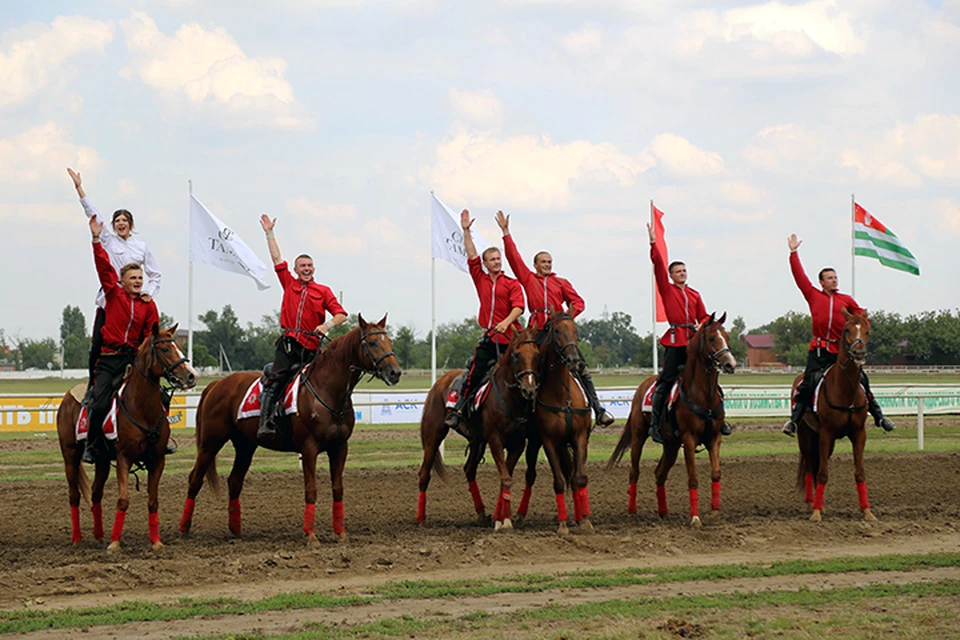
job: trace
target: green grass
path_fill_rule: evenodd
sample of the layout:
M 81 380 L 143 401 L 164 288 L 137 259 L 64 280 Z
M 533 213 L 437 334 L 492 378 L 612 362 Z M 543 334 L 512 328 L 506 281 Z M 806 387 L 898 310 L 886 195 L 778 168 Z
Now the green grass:
M 0 633 L 23 633 L 45 629 L 62 629 L 141 622 L 182 620 L 206 616 L 252 614 L 274 611 L 306 609 L 325 609 L 396 600 L 453 597 L 477 597 L 502 593 L 535 592 L 563 589 L 595 589 L 630 585 L 792 575 L 842 573 L 854 571 L 899 571 L 924 568 L 960 566 L 960 552 L 908 556 L 894 555 L 869 558 L 850 558 L 820 561 L 791 561 L 760 565 L 718 565 L 702 567 L 670 567 L 563 573 L 556 575 L 533 575 L 460 581 L 401 581 L 373 587 L 367 594 L 348 595 L 331 592 L 297 592 L 251 601 L 228 598 L 212 599 L 185 599 L 169 604 L 130 601 L 93 608 L 0 612 Z M 812 592 L 782 591 L 743 595 L 649 599 L 585 605 L 581 607 L 547 608 L 512 614 L 511 619 L 568 619 L 572 616 L 610 615 L 610 606 L 616 607 L 619 615 L 635 615 L 636 606 L 690 611 L 711 606 L 756 606 L 768 604 L 823 604 L 825 599 Z M 903 594 L 960 595 L 960 581 L 946 581 L 934 584 L 884 585 L 858 590 L 835 590 L 828 592 L 849 599 L 857 593 L 868 593 L 869 598 Z M 403 626 L 403 619 L 387 623 Z M 473 619 L 486 622 L 482 615 Z

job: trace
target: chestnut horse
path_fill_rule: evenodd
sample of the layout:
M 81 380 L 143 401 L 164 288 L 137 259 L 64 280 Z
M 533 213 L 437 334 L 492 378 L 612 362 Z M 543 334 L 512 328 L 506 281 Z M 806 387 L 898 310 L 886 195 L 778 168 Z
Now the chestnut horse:
M 142 463 L 148 471 L 148 506 L 149 538 L 154 549 L 163 548 L 159 535 L 158 494 L 159 483 L 165 464 L 165 452 L 170 433 L 160 382 L 162 377 L 176 388 L 189 389 L 196 385 L 198 375 L 175 342 L 177 325 L 165 331 L 154 325 L 151 335 L 139 347 L 134 364 L 125 374 L 122 398 L 117 398 L 117 437 L 115 444 L 118 491 L 117 509 L 108 551 L 120 550 L 120 540 L 129 503 L 129 474 L 132 464 Z M 99 541 L 103 538 L 102 504 L 103 490 L 110 473 L 110 461 L 106 457 L 97 460 L 92 490 L 81 465 L 84 443 L 76 439 L 76 424 L 82 407 L 71 389 L 64 395 L 57 413 L 58 435 L 68 483 L 72 528 L 71 538 L 74 545 L 82 540 L 79 513 L 80 493 L 90 502 L 94 525 L 94 538 Z M 83 394 L 84 385 L 78 385 L 78 393 Z
M 813 507 L 810 520 L 821 522 L 825 488 L 828 481 L 828 461 L 833 452 L 837 440 L 846 436 L 852 443 L 856 484 L 860 508 L 866 521 L 877 520 L 871 511 L 867 493 L 863 460 L 866 432 L 867 399 L 860 384 L 861 370 L 866 358 L 870 324 L 865 310 L 860 314 L 850 313 L 845 307 L 842 311 L 845 320 L 837 361 L 827 369 L 815 395 L 817 413 L 807 410 L 804 414 L 798 434 L 800 457 L 797 486 L 805 489 L 805 502 Z M 793 394 L 802 379 L 802 374 L 794 381 Z
M 488 444 L 500 476 L 501 484 L 494 517 L 495 530 L 512 529 L 511 514 L 511 497 L 512 473 L 526 442 L 528 420 L 532 407 L 531 403 L 537 392 L 537 375 L 539 352 L 533 329 L 525 329 L 516 333 L 507 348 L 491 371 L 489 394 L 478 410 L 461 423 L 468 441 L 468 459 L 464 469 L 480 522 L 487 522 L 485 508 L 476 481 L 476 473 L 484 448 Z M 443 375 L 433 386 L 427 396 L 420 428 L 424 454 L 419 476 L 418 523 L 425 522 L 426 493 L 431 477 L 431 469 L 435 469 L 442 480 L 446 481 L 446 472 L 439 449 L 450 429 L 444 423 L 446 400 L 451 387 L 463 370 L 452 370 Z
M 360 315 L 357 328 L 336 339 L 300 371 L 301 388 L 297 397 L 297 413 L 290 416 L 290 434 L 278 450 L 301 453 L 305 492 L 305 503 L 303 529 L 309 544 L 318 544 L 314 522 L 317 493 L 316 466 L 318 453 L 325 451 L 329 459 L 333 501 L 333 529 L 338 541 L 345 542 L 347 538 L 344 527 L 342 475 L 348 450 L 348 440 L 354 428 L 355 418 L 351 397 L 354 388 L 365 373 L 383 380 L 389 386 L 396 385 L 402 373 L 386 330 L 386 315 L 378 323 L 367 323 Z M 229 496 L 229 530 L 238 538 L 241 533 L 240 493 L 258 443 L 256 439 L 259 416 L 238 419 L 240 407 L 248 390 L 261 374 L 257 372 L 238 372 L 210 385 L 204 390 L 197 408 L 196 421 L 197 458 L 189 477 L 189 485 L 179 529 L 184 535 L 190 531 L 196 498 L 206 476 L 219 496 L 219 483 L 215 461 L 218 451 L 231 439 L 235 448 L 234 465 L 228 480 Z
M 711 515 L 716 515 L 720 507 L 720 487 L 721 473 L 719 453 L 721 438 L 720 430 L 725 418 L 723 399 L 718 382 L 720 372 L 733 374 L 737 363 L 729 347 L 728 336 L 722 325 L 726 318 L 726 312 L 717 320 L 714 313 L 698 330 L 687 346 L 687 360 L 679 379 L 679 397 L 672 412 L 664 411 L 664 418 L 675 422 L 680 436 L 666 439 L 661 457 L 655 471 L 657 503 L 659 516 L 664 519 L 668 513 L 665 488 L 668 473 L 676 461 L 680 447 L 683 446 L 688 479 L 691 525 L 695 527 L 703 526 L 699 515 L 698 482 L 695 458 L 696 447 L 702 444 L 708 449 L 711 466 L 712 489 L 711 494 Z M 657 376 L 652 376 L 642 382 L 635 393 L 625 429 L 605 468 L 610 469 L 621 459 L 628 446 L 631 450 L 628 513 L 636 513 L 636 497 L 640 458 L 650 425 L 650 414 L 643 411 L 642 405 L 647 389 L 657 381 Z

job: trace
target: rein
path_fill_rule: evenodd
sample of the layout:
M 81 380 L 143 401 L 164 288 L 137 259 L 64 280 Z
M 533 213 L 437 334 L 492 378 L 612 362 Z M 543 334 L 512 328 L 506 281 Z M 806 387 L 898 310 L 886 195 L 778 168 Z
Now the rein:
M 536 398 L 536 404 L 553 413 L 564 414 L 567 440 L 571 440 L 573 436 L 573 416 L 589 416 L 591 412 L 590 407 L 579 408 L 572 405 L 572 392 L 566 380 L 560 378 L 560 383 L 567 392 L 566 406 L 557 406 L 546 403 L 541 400 L 539 393 Z M 554 326 L 551 321 L 547 339 L 553 343 L 555 353 L 560 361 L 559 365 L 545 360 L 543 364 L 550 372 L 563 368 L 569 370 L 564 353 L 569 347 L 578 348 L 577 342 L 571 342 L 561 347 L 557 342 Z

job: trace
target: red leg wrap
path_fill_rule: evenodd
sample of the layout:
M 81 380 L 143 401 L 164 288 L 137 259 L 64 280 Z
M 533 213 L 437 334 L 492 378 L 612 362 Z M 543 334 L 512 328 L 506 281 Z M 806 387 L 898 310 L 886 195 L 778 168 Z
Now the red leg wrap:
M 115 542 L 120 540 L 123 530 L 126 513 L 125 511 L 117 510 L 111 536 L 111 541 Z
M 315 533 L 315 504 L 305 504 L 303 515 L 303 532 L 308 535 Z
M 712 482 L 711 489 L 711 509 L 715 511 L 720 509 L 720 496 L 721 492 L 720 481 L 715 481 L 717 482 Z
M 180 522 L 179 529 L 183 534 L 189 531 L 191 527 L 193 514 L 195 507 L 195 499 L 191 498 L 186 498 L 184 504 L 182 516 Z
M 804 478 L 804 484 L 805 488 L 804 493 L 804 499 L 805 503 L 810 504 L 814 501 L 814 482 L 812 473 L 805 473 Z
M 867 493 L 867 489 L 865 481 L 856 483 L 860 510 L 869 509 L 870 506 Z
M 637 491 L 637 486 L 635 482 L 629 485 L 627 493 L 629 497 L 628 504 L 628 513 L 633 514 L 637 513 L 637 505 L 636 501 Z
M 485 512 L 485 507 L 477 483 L 475 481 L 468 483 L 469 490 L 473 499 L 475 509 L 478 514 Z
M 509 489 L 502 491 L 501 496 L 501 520 L 503 520 L 511 518 L 511 492 Z
M 664 516 L 668 514 L 665 486 L 657 486 L 656 490 L 657 506 L 659 516 Z
M 589 497 L 588 486 L 583 486 L 580 491 L 580 500 L 582 516 L 585 518 L 591 515 L 589 503 Z
M 94 526 L 94 538 L 98 541 L 102 540 L 104 536 L 104 532 L 102 510 L 102 503 L 91 504 L 91 511 L 93 516 Z
M 824 502 L 825 484 L 818 484 L 816 487 L 815 495 L 813 503 L 813 510 L 822 510 Z
M 575 522 L 579 523 L 583 517 L 581 499 L 581 494 L 579 489 L 573 489 L 572 494 L 574 509 L 574 516 Z
M 499 495 L 495 504 L 494 519 L 495 522 L 502 522 L 502 514 L 503 502 L 502 495 Z
M 71 506 L 70 510 L 71 512 L 71 540 L 73 544 L 79 543 L 82 539 L 82 534 L 80 524 L 79 506 Z
M 418 498 L 417 515 L 417 522 L 422 524 L 425 520 L 426 492 L 421 491 Z
M 239 536 L 241 533 L 241 507 L 239 499 L 231 499 L 228 503 L 228 511 L 229 527 L 232 534 Z
M 700 515 L 699 509 L 698 498 L 698 489 L 689 489 L 690 509 L 690 513 L 691 517 L 698 516 Z
M 524 489 L 522 495 L 520 505 L 518 506 L 517 513 L 519 515 L 526 516 L 528 512 L 530 499 L 531 497 L 532 487 L 528 485 Z
M 156 513 L 148 513 L 148 522 L 149 538 L 152 544 L 160 543 L 159 522 L 159 515 L 157 511 Z
M 565 522 L 568 520 L 568 516 L 565 499 L 565 494 L 559 492 L 556 496 L 556 501 L 558 513 L 558 522 Z
M 335 534 L 339 535 L 345 532 L 344 519 L 344 505 L 342 501 L 333 502 L 332 508 L 333 518 L 333 529 Z

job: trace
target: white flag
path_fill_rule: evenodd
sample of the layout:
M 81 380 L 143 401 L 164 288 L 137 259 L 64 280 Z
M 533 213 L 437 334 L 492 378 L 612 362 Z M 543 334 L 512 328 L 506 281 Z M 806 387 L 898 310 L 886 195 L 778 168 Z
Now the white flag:
M 462 271 L 469 273 L 466 252 L 463 240 L 463 231 L 459 221 L 460 214 L 456 214 L 437 198 L 436 194 L 431 194 L 432 235 L 432 257 L 444 259 Z M 483 251 L 491 246 L 477 231 L 473 231 L 472 235 L 478 254 L 482 255 Z
M 270 288 L 263 280 L 267 270 L 265 265 L 243 241 L 228 227 L 205 207 L 195 196 L 191 193 L 190 210 L 191 227 L 190 256 L 191 262 L 208 264 L 230 272 L 249 276 L 256 281 L 258 289 L 263 290 Z

